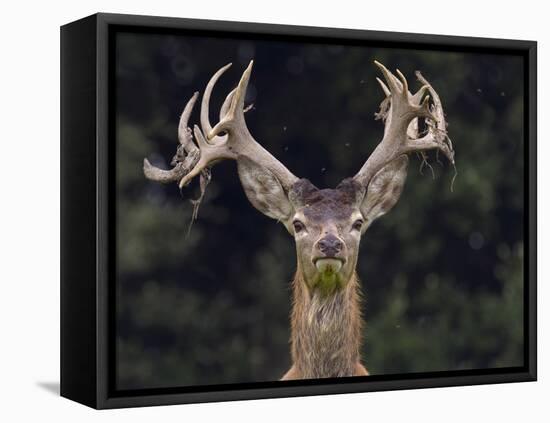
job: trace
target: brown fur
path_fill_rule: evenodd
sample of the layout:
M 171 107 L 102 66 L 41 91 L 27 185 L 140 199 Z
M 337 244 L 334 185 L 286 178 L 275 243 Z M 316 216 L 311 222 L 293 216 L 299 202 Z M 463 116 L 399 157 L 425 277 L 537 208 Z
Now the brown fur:
M 353 210 L 364 196 L 365 189 L 351 179 L 345 179 L 334 189 L 318 189 L 306 179 L 302 178 L 293 185 L 289 195 L 292 203 L 297 208 L 303 208 L 304 214 L 309 218 L 318 222 L 330 219 L 345 219 L 350 216 Z
M 317 291 L 310 292 L 299 268 L 292 283 L 293 289 L 293 307 L 291 317 L 291 351 L 293 364 L 290 370 L 283 376 L 283 380 L 368 375 L 367 371 L 360 363 L 361 334 L 363 325 L 360 310 L 360 296 L 358 279 L 355 273 L 344 288 L 329 296 L 323 296 Z

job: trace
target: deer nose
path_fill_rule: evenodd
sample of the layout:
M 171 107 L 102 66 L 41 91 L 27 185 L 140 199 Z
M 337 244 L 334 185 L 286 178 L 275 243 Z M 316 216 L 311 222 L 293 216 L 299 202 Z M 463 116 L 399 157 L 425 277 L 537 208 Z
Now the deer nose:
M 328 235 L 319 240 L 317 246 L 320 251 L 326 256 L 331 257 L 335 256 L 342 250 L 343 244 L 341 240 L 332 234 L 328 234 Z

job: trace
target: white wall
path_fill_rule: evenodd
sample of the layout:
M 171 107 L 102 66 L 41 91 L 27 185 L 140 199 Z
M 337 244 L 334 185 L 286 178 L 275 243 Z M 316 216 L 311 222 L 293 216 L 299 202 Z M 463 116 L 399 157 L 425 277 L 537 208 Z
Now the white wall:
M 50 1 L 32 3 L 20 0 L 3 4 L 1 25 L 0 146 L 1 255 L 0 268 L 1 300 L 0 418 L 4 421 L 25 421 L 33 418 L 48 421 L 56 419 L 83 422 L 98 419 L 124 421 L 195 421 L 199 419 L 227 421 L 294 421 L 302 417 L 312 421 L 343 421 L 348 418 L 363 421 L 451 422 L 482 421 L 549 421 L 548 389 L 548 336 L 549 304 L 548 297 L 549 257 L 543 245 L 550 232 L 545 217 L 549 215 L 549 195 L 544 183 L 550 183 L 550 166 L 540 163 L 539 178 L 539 382 L 515 384 L 256 401 L 96 412 L 53 395 L 46 387 L 58 382 L 59 240 L 59 25 L 98 11 L 246 21 L 505 38 L 534 39 L 539 41 L 539 157 L 550 156 L 548 95 L 550 68 L 548 17 L 543 1 L 486 2 L 465 0 L 446 3 L 434 0 L 379 2 L 338 0 L 322 7 L 319 2 L 300 3 L 296 0 L 254 1 L 119 1 L 94 0 L 54 4 Z

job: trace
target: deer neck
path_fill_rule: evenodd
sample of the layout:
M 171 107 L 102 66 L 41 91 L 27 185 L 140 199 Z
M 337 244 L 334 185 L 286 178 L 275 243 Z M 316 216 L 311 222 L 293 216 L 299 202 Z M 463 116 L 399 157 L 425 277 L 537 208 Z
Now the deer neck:
M 295 367 L 301 378 L 316 378 L 350 376 L 354 374 L 360 359 L 361 334 L 362 320 L 360 310 L 360 303 L 359 284 L 355 272 L 349 282 L 344 287 L 329 295 L 324 295 L 318 290 L 310 291 L 305 282 L 299 266 L 293 282 L 292 336 L 291 340 L 292 356 Z

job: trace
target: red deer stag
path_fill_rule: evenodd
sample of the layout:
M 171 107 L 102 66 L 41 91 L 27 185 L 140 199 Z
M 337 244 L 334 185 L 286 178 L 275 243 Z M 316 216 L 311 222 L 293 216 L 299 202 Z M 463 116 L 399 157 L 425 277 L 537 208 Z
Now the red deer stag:
M 410 94 L 407 81 L 399 69 L 396 76 L 376 61 L 387 83 L 377 78 L 386 96 L 377 115 L 385 124 L 383 138 L 355 176 L 344 180 L 334 189 L 319 189 L 306 179 L 296 177 L 253 138 L 246 125 L 244 99 L 252 68 L 252 61 L 243 74 L 237 87 L 229 93 L 221 108 L 219 122 L 213 128 L 209 121 L 209 100 L 214 85 L 231 64 L 226 65 L 216 72 L 207 85 L 202 100 L 200 115 L 201 129 L 195 124 L 193 132 L 187 126 L 198 92 L 189 100 L 181 116 L 179 127 L 179 146 L 170 170 L 160 170 L 144 159 L 144 173 L 149 180 L 160 182 L 179 182 L 179 188 L 185 187 L 195 176 L 200 176 L 201 199 L 210 177 L 210 167 L 221 159 L 236 159 L 239 177 L 247 197 L 255 208 L 269 217 L 283 223 L 295 240 L 297 255 L 297 270 L 293 282 L 293 306 L 291 320 L 291 345 L 292 365 L 282 380 L 369 375 L 361 363 L 360 354 L 362 323 L 359 300 L 359 282 L 355 271 L 361 237 L 372 223 L 391 209 L 399 199 L 407 174 L 408 154 L 418 152 L 424 160 L 427 150 L 441 151 L 454 166 L 454 150 L 447 135 L 443 109 L 438 94 L 419 72 L 415 74 L 423 86 L 414 94 Z M 425 121 L 423 134 L 419 129 L 419 117 Z M 195 204 L 194 219 L 200 198 Z

